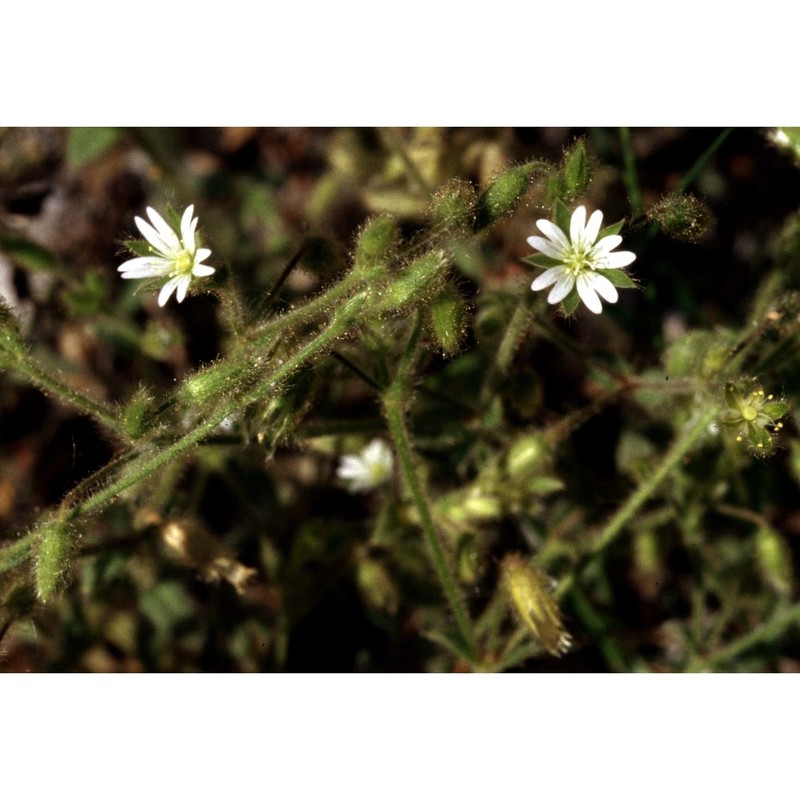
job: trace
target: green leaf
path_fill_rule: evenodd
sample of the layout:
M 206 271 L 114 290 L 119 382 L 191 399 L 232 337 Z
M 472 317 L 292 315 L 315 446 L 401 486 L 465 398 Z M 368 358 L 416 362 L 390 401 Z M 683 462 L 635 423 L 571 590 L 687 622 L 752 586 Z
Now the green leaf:
M 636 283 L 621 269 L 605 269 L 601 274 L 608 278 L 609 281 L 616 287 L 629 289 L 636 287 Z
M 521 259 L 526 263 L 543 269 L 547 269 L 561 264 L 562 262 L 542 254 L 540 255 L 532 255 Z
M 608 226 L 600 231 L 598 235 L 598 241 L 603 238 L 610 235 L 614 235 L 618 234 L 624 225 L 624 219 L 618 222 Z
M 783 401 L 766 402 L 761 411 L 773 420 L 778 420 L 787 414 L 790 409 L 790 403 Z
M 562 201 L 557 200 L 555 206 L 555 224 L 564 231 L 568 238 L 569 235 L 570 223 L 572 214 L 567 207 Z
M 562 313 L 566 316 L 571 316 L 576 310 L 580 302 L 580 298 L 576 290 L 574 289 L 561 303 L 561 307 Z
M 127 240 L 123 243 L 127 249 L 131 251 L 134 255 L 142 257 L 148 257 L 154 255 L 154 250 L 147 242 L 139 240 Z
M 43 270 L 54 270 L 57 265 L 56 259 L 48 250 L 21 237 L 5 234 L 0 234 L 0 249 L 8 256 L 22 266 L 30 269 Z
M 103 154 L 118 141 L 122 134 L 119 129 L 107 127 L 77 127 L 70 129 L 67 144 L 67 163 L 73 168 L 79 167 Z

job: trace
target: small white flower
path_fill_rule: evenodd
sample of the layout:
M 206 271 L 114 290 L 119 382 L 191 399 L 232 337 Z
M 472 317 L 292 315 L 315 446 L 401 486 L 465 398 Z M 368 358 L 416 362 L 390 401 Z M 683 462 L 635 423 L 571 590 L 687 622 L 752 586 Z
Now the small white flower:
M 136 225 L 152 249 L 151 255 L 130 259 L 117 268 L 123 279 L 137 279 L 159 277 L 169 277 L 158 295 L 158 305 L 163 307 L 175 290 L 178 303 L 183 301 L 193 278 L 206 277 L 214 273 L 215 269 L 202 263 L 211 255 L 210 249 L 196 247 L 195 232 L 199 220 L 193 217 L 194 205 L 189 205 L 182 216 L 179 232 L 174 230 L 153 208 L 147 207 L 147 213 L 152 224 L 139 217 L 135 218 Z
M 576 287 L 579 296 L 588 309 L 597 315 L 603 311 L 600 297 L 613 304 L 618 298 L 617 290 L 610 280 L 597 271 L 607 269 L 622 269 L 632 263 L 636 257 L 634 253 L 628 251 L 610 252 L 622 242 L 622 237 L 616 234 L 604 236 L 598 240 L 603 216 L 602 211 L 596 210 L 586 222 L 586 207 L 578 206 L 571 216 L 569 236 L 551 221 L 544 219 L 538 220 L 536 225 L 546 238 L 531 236 L 527 240 L 531 246 L 550 258 L 562 263 L 547 269 L 533 281 L 531 287 L 534 292 L 553 286 L 547 298 L 550 304 L 561 303 Z
M 346 455 L 342 457 L 337 472 L 337 477 L 347 482 L 351 492 L 368 492 L 386 482 L 391 477 L 393 462 L 393 454 L 389 447 L 380 439 L 374 439 L 357 455 Z

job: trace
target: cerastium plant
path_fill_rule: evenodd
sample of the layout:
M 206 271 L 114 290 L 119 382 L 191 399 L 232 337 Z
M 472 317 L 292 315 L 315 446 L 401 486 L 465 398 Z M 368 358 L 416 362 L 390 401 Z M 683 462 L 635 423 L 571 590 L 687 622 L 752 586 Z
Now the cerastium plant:
M 0 548 L 3 594 L 8 620 L 26 616 L 37 603 L 52 601 L 76 575 L 85 527 L 112 504 L 132 503 L 214 440 L 262 445 L 270 455 L 289 440 L 301 445 L 314 438 L 301 423 L 320 391 L 314 375 L 332 363 L 369 389 L 383 421 L 342 456 L 334 480 L 369 504 L 375 519 L 369 538 L 358 545 L 358 585 L 377 608 L 395 610 L 404 602 L 391 566 L 445 601 L 445 614 L 429 600 L 417 624 L 422 635 L 442 646 L 449 667 L 504 671 L 538 655 L 563 656 L 572 645 L 596 641 L 610 667 L 630 670 L 641 666 L 608 635 L 601 611 L 615 589 L 606 565 L 624 533 L 630 536 L 638 570 L 651 575 L 664 567 L 657 533 L 679 537 L 692 557 L 705 558 L 702 521 L 710 508 L 757 525 L 759 562 L 773 583 L 790 592 L 786 548 L 766 517 L 740 510 L 749 502 L 736 474 L 714 458 L 740 463 L 749 453 L 771 453 L 790 406 L 780 387 L 768 386 L 798 336 L 798 298 L 777 279 L 763 285 L 743 330 L 688 331 L 668 347 L 661 367 L 641 370 L 577 341 L 550 309 L 569 319 L 586 308 L 597 316 L 619 300 L 618 290 L 646 286 L 649 260 L 662 233 L 690 241 L 712 223 L 706 206 L 684 192 L 689 183 L 645 209 L 632 156 L 626 149 L 624 177 L 632 198 L 631 219 L 602 227 L 604 215 L 587 197 L 593 169 L 585 141 L 579 139 L 556 165 L 535 159 L 506 169 L 481 193 L 464 180 L 431 187 L 415 167 L 410 177 L 429 191 L 425 225 L 412 235 L 396 216 L 378 213 L 362 224 L 344 273 L 322 291 L 289 308 L 274 310 L 282 282 L 309 250 L 292 260 L 275 286 L 245 312 L 234 265 L 200 242 L 207 235 L 199 202 L 177 211 L 151 208 L 135 222 L 144 239 L 126 242 L 132 257 L 118 267 L 121 277 L 145 280 L 138 295 L 157 288 L 159 307 L 197 292 L 217 295 L 231 333 L 226 355 L 183 377 L 169 393 L 144 385 L 119 406 L 101 402 L 68 384 L 30 352 L 10 310 L 0 307 L 0 366 L 95 421 L 113 441 L 118 454 L 107 466 L 80 483 L 24 533 Z M 646 423 L 626 429 L 617 459 L 632 485 L 608 514 L 596 514 L 581 501 L 572 501 L 559 459 L 575 431 L 614 405 Z M 165 544 L 187 566 L 207 579 L 228 581 L 240 595 L 267 577 L 244 565 L 197 521 L 183 520 L 175 506 L 139 504 L 138 528 L 157 527 Z M 553 421 L 542 413 L 541 385 L 510 382 L 519 348 L 533 335 L 579 365 L 594 391 L 592 402 Z M 722 667 L 735 654 L 790 624 L 799 614 L 791 604 L 765 611 L 765 632 L 730 641 L 726 627 L 703 629 L 704 593 L 716 592 L 728 615 L 736 615 L 740 599 L 705 575 L 694 593 L 693 637 L 683 643 L 681 667 Z M 492 231 L 518 220 L 520 208 L 531 225 L 526 242 L 538 253 L 515 259 L 523 281 L 467 299 L 461 291 L 462 277 L 492 240 Z M 426 369 L 442 356 L 465 368 L 473 385 L 462 399 L 446 381 L 428 380 Z M 431 432 L 421 408 L 440 402 L 466 411 L 451 429 Z M 691 477 L 692 457 L 703 458 L 717 483 Z M 460 455 L 442 458 L 452 469 L 444 480 L 435 465 L 447 440 Z M 516 547 L 497 547 L 503 527 L 515 530 Z M 333 425 L 319 437 L 323 448 L 338 440 Z M 286 642 L 277 637 L 275 665 L 285 661 Z M 292 617 L 287 589 L 278 619 Z M 698 160 L 698 170 L 725 138 L 721 137 Z M 416 552 L 424 552 L 428 568 L 420 573 Z M 545 271 L 535 275 L 522 261 Z M 566 619 L 559 601 L 570 602 Z

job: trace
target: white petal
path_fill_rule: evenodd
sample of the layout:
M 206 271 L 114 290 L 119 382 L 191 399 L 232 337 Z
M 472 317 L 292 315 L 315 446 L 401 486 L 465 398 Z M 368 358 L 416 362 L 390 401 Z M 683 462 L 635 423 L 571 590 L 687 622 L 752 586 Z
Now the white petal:
M 191 282 L 191 276 L 185 275 L 180 277 L 180 282 L 177 288 L 176 298 L 178 303 L 182 303 L 186 296 L 189 287 Z
M 570 224 L 570 239 L 573 244 L 579 244 L 582 240 L 584 232 L 586 220 L 586 207 L 581 205 L 576 208 L 571 217 Z
M 532 247 L 540 251 L 547 256 L 558 259 L 562 259 L 564 254 L 564 248 L 559 245 L 555 244 L 548 240 L 541 237 L 532 236 L 527 239 L 528 244 Z
M 164 307 L 169 298 L 180 282 L 183 279 L 179 276 L 169 280 L 161 289 L 158 298 L 158 304 L 160 307 Z
M 341 458 L 340 464 L 337 470 L 337 477 L 344 479 L 361 478 L 364 473 L 364 467 L 361 461 L 358 457 L 351 455 L 346 455 Z
M 610 252 L 622 242 L 622 236 L 614 234 L 604 237 L 598 241 L 593 249 L 599 251 L 606 253 Z
M 558 280 L 548 296 L 548 302 L 551 304 L 556 304 L 565 298 L 571 291 L 575 283 L 575 277 L 565 271 L 563 275 Z
M 538 291 L 548 287 L 557 281 L 565 272 L 564 267 L 557 266 L 549 269 L 542 273 L 535 279 L 531 285 L 531 289 L 534 291 Z
M 204 248 L 198 248 L 195 256 L 194 263 L 199 264 L 203 262 L 207 258 L 211 255 L 211 250 Z
M 192 218 L 194 206 L 190 204 L 185 211 L 181 220 L 181 238 L 184 248 L 193 253 L 195 249 L 195 241 L 194 232 L 197 224 L 197 220 Z
M 173 251 L 169 245 L 148 222 L 137 216 L 135 222 L 140 231 L 149 244 L 155 248 L 160 253 L 166 255 L 170 255 Z
M 173 230 L 154 208 L 148 207 L 146 210 L 153 225 L 164 242 L 165 242 L 174 250 L 181 250 L 180 242 L 176 234 Z
M 598 264 L 598 268 L 606 268 L 621 269 L 631 264 L 636 258 L 636 254 L 629 251 L 620 251 L 611 253 L 606 256 L 602 265 Z
M 164 274 L 169 271 L 170 266 L 168 262 L 158 257 L 136 257 L 125 262 L 117 268 L 119 272 L 134 272 L 139 273 L 142 277 L 147 276 L 159 276 Z
M 157 269 L 145 266 L 128 269 L 121 273 L 120 276 L 124 279 L 137 279 L 157 277 L 164 277 L 168 275 L 170 270 L 168 265 Z
M 547 219 L 542 219 L 535 222 L 540 231 L 546 235 L 554 244 L 559 245 L 565 249 L 569 248 L 569 241 L 563 231 L 556 225 Z
M 211 275 L 215 272 L 215 268 L 205 265 L 201 265 L 197 264 L 192 269 L 192 274 L 196 277 L 206 277 Z
M 584 243 L 588 246 L 594 243 L 599 233 L 603 218 L 603 214 L 600 210 L 596 210 L 591 215 L 584 231 Z
M 602 313 L 602 305 L 595 291 L 591 276 L 585 273 L 578 276 L 577 283 L 577 290 L 580 297 L 583 302 L 589 310 L 596 314 Z
M 605 276 L 595 273 L 586 276 L 591 279 L 591 284 L 594 290 L 604 299 L 610 303 L 616 303 L 619 296 L 616 288 Z

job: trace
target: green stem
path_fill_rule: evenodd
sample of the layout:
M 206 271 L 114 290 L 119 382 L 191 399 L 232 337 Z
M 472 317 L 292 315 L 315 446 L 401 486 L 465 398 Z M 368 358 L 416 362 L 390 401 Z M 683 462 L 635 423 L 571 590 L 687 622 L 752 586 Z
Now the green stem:
M 643 212 L 644 207 L 641 189 L 639 183 L 634 154 L 629 128 L 623 127 L 619 129 L 619 133 L 622 149 L 624 167 L 623 174 L 623 178 L 627 188 L 631 207 L 634 216 L 638 215 Z
M 797 604 L 782 612 L 775 615 L 765 623 L 709 656 L 706 662 L 715 667 L 720 667 L 754 646 L 763 642 L 776 639 L 785 629 L 794 624 L 800 622 L 800 604 Z
M 557 592 L 560 597 L 568 592 L 579 573 L 593 557 L 605 550 L 620 534 L 628 523 L 681 460 L 690 450 L 704 433 L 717 412 L 716 408 L 709 408 L 675 440 L 652 475 L 637 488 L 606 524 L 584 558 L 576 565 L 575 569 L 560 582 Z
M 731 133 L 734 128 L 728 128 L 723 131 L 701 155 L 695 162 L 686 174 L 676 189 L 675 193 L 682 193 L 691 185 L 713 155 L 719 148 Z
M 401 365 L 400 373 L 383 395 L 383 403 L 389 429 L 394 442 L 401 470 L 410 491 L 419 515 L 422 531 L 432 558 L 434 567 L 463 639 L 472 655 L 474 665 L 476 658 L 476 648 L 472 626 L 468 613 L 458 589 L 457 583 L 434 524 L 428 501 L 417 473 L 405 420 L 405 381 L 407 369 L 405 363 Z M 410 363 L 408 350 L 404 362 Z M 413 335 L 410 350 L 415 346 Z
M 107 407 L 76 391 L 49 375 L 28 358 L 25 360 L 19 360 L 12 364 L 11 367 L 28 378 L 33 384 L 57 397 L 62 401 L 82 411 L 95 419 L 106 427 L 121 435 L 125 435 L 119 422 Z

